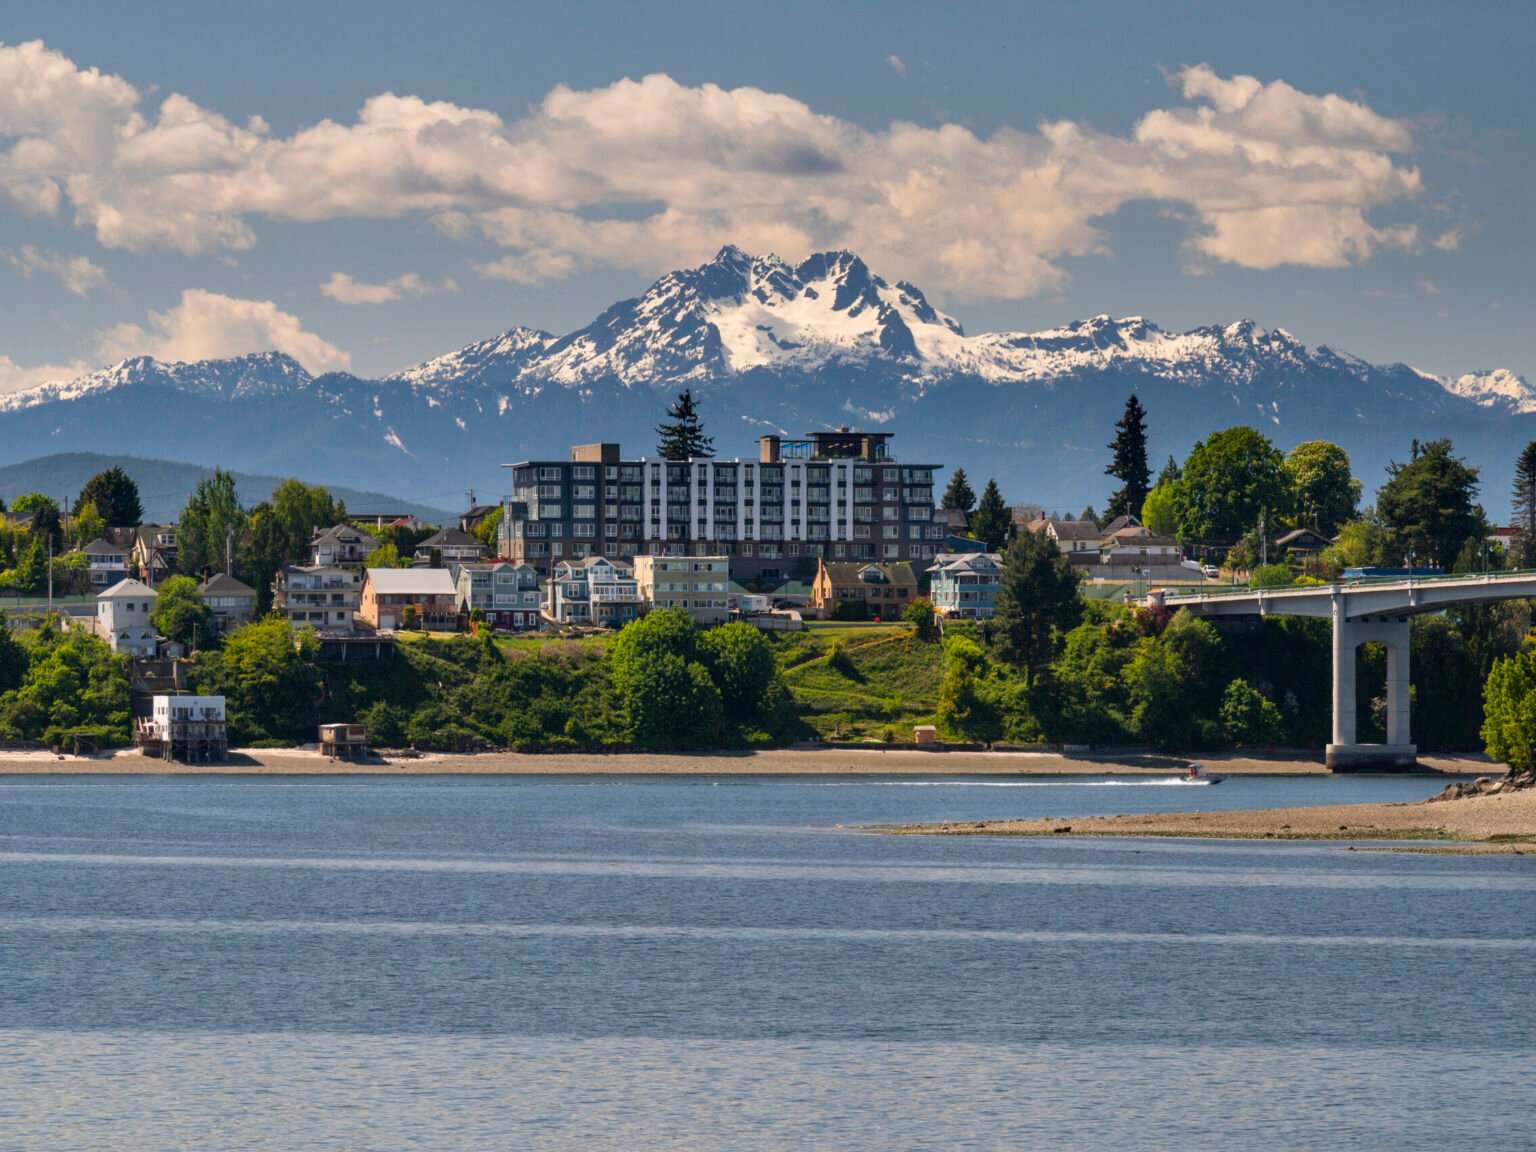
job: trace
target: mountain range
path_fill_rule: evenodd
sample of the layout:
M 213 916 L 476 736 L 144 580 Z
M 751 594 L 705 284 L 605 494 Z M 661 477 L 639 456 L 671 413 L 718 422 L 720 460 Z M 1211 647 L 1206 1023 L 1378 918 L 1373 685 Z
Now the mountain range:
M 506 487 L 498 465 L 525 458 L 565 458 L 570 444 L 619 439 L 631 457 L 655 451 L 651 430 L 677 390 L 693 388 L 721 455 L 755 455 L 755 438 L 850 424 L 892 432 L 898 459 L 965 468 L 975 482 L 995 475 L 1009 499 L 1071 509 L 1103 499 L 1108 442 L 1128 393 L 1137 391 L 1148 409 L 1153 460 L 1184 454 L 1195 439 L 1232 424 L 1255 424 L 1284 450 L 1307 439 L 1330 438 L 1348 449 L 1368 492 L 1380 483 L 1388 460 L 1407 458 L 1411 441 L 1446 435 L 1482 473 L 1489 514 L 1501 518 L 1514 457 L 1536 434 L 1536 387 L 1506 369 L 1441 378 L 1403 364 L 1374 364 L 1248 320 L 1172 333 L 1141 317 L 1098 316 L 1044 332 L 968 334 L 912 284 L 886 281 L 850 251 L 821 253 L 796 264 L 727 247 L 704 266 L 665 274 L 642 296 L 614 304 L 589 324 L 564 336 L 519 327 L 374 381 L 343 374 L 314 375 L 277 351 L 189 364 L 134 358 L 92 374 L 0 397 L 0 464 L 66 450 L 159 455 L 363 488 L 388 487 L 433 504 L 474 484 L 486 495 Z

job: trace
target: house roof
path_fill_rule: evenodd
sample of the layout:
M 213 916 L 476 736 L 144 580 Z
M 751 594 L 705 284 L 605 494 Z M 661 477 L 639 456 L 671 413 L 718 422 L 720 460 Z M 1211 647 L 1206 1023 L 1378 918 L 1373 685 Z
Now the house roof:
M 607 563 L 621 573 L 632 574 L 634 568 L 629 563 L 609 557 L 590 555 L 580 559 L 563 560 L 559 566 L 575 569 L 588 569 L 599 563 Z
M 873 562 L 839 562 L 827 563 L 823 561 L 824 568 L 833 586 L 847 586 L 874 583 L 916 587 L 919 582 L 910 562 L 877 563 Z M 866 579 L 865 574 L 872 571 L 878 575 L 878 579 Z
M 1077 541 L 1082 540 L 1100 540 L 1103 535 L 1094 522 L 1085 520 L 1067 520 L 1048 518 L 1043 518 L 1030 522 L 1027 526 L 1031 532 L 1038 532 L 1049 528 L 1057 540 Z
M 396 568 L 366 568 L 364 576 L 378 594 L 403 595 L 435 595 L 452 596 L 457 594 L 457 584 L 448 570 L 439 568 L 404 569 Z
M 1141 521 L 1137 517 L 1127 514 L 1122 514 L 1112 519 L 1104 528 L 1104 533 L 1108 535 L 1128 527 L 1142 527 Z
M 146 597 L 155 598 L 158 594 L 156 590 L 136 579 L 127 579 L 119 582 L 99 594 L 97 599 L 141 599 Z
M 958 527 L 963 529 L 967 526 L 968 520 L 965 512 L 960 509 L 947 509 L 941 508 L 935 510 L 932 517 L 933 522 L 946 524 L 951 527 Z
M 325 542 L 350 544 L 361 543 L 377 543 L 373 537 L 351 525 L 343 523 L 334 526 L 316 534 L 311 543 L 312 547 Z
M 996 568 L 1001 565 L 1001 556 L 996 553 L 975 552 L 971 553 L 946 553 L 935 556 L 933 565 L 927 571 L 932 572 L 947 571 L 954 572 L 973 571 L 979 569 Z
M 1130 526 L 1124 526 L 1115 531 L 1106 533 L 1104 540 L 1106 547 L 1118 544 L 1135 545 L 1177 546 L 1177 540 L 1171 537 L 1159 535 L 1138 524 Z
M 79 549 L 83 553 L 90 556 L 103 556 L 126 557 L 130 549 L 117 546 L 103 539 L 98 539 Z
M 255 590 L 232 576 L 222 573 L 217 573 L 204 581 L 200 587 L 204 595 L 232 596 L 241 597 L 247 596 L 255 598 Z
M 483 548 L 482 542 L 458 528 L 449 527 L 443 529 L 416 545 L 417 550 L 423 549 L 449 547 L 470 547 Z

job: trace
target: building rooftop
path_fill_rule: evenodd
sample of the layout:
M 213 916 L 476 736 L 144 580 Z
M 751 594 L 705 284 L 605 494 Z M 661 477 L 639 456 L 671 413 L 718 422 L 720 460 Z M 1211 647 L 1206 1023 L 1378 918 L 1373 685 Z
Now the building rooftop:
M 158 596 L 157 591 L 148 585 L 136 579 L 129 579 L 118 582 L 111 587 L 98 594 L 97 599 L 142 599 L 146 597 L 153 598 Z
M 453 596 L 457 594 L 457 585 L 449 571 L 441 568 L 369 568 L 364 571 L 376 594 L 403 595 L 434 595 Z
M 255 597 L 255 590 L 232 576 L 223 573 L 219 573 L 210 577 L 201 584 L 200 589 L 205 596 L 214 595 L 226 597 Z

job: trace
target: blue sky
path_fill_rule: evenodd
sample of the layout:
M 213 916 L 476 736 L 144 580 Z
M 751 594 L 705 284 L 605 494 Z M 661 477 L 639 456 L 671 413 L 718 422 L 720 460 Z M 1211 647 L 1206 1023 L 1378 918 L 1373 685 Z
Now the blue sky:
M 309 366 L 380 375 L 520 323 L 565 332 L 668 269 L 698 262 L 726 240 L 796 259 L 819 247 L 854 247 L 889 279 L 908 278 L 973 331 L 1044 328 L 1100 312 L 1146 315 L 1169 329 L 1248 318 L 1379 361 L 1402 360 L 1441 374 L 1502 367 L 1536 375 L 1532 274 L 1536 237 L 1528 218 L 1536 149 L 1524 71 L 1536 45 L 1536 7 L 1510 4 L 972 4 L 968 5 L 704 4 L 37 4 L 10 0 L 0 21 L 0 389 L 15 388 L 140 352 L 175 358 L 283 347 Z

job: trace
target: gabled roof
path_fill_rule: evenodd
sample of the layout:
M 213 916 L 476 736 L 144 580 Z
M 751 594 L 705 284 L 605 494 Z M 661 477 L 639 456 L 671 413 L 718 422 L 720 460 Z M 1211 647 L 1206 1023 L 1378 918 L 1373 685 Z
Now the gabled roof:
M 365 578 L 377 594 L 404 595 L 432 595 L 453 596 L 457 595 L 457 585 L 449 571 L 441 568 L 402 569 L 398 568 L 366 568 Z
M 205 596 L 212 595 L 228 597 L 241 597 L 248 596 L 254 598 L 255 590 L 232 576 L 219 572 L 203 582 L 200 589 Z
M 311 542 L 311 547 L 324 543 L 354 544 L 363 543 L 372 543 L 377 547 L 377 541 L 370 535 L 349 524 L 342 523 L 317 533 Z
M 837 562 L 829 563 L 822 561 L 829 578 L 834 586 L 848 586 L 871 583 L 915 587 L 919 582 L 910 562 L 877 563 L 873 562 Z M 875 576 L 873 580 L 865 578 L 867 574 Z
M 958 509 L 948 509 L 940 508 L 933 511 L 932 522 L 945 524 L 950 527 L 966 528 L 968 521 L 965 511 Z
M 933 565 L 926 571 L 933 572 L 945 571 L 956 572 L 997 569 L 1003 561 L 998 553 L 974 552 L 972 553 L 946 553 L 935 556 Z
M 561 561 L 561 565 L 573 569 L 588 569 L 600 563 L 606 563 L 622 574 L 632 574 L 634 568 L 629 563 L 614 558 L 595 555 L 591 555 L 578 559 L 572 559 Z
M 1293 546 L 1297 544 L 1303 544 L 1318 547 L 1326 547 L 1332 544 L 1330 539 L 1312 529 L 1303 527 L 1286 533 L 1276 539 L 1276 546 Z
M 159 595 L 156 590 L 144 583 L 135 579 L 129 579 L 118 582 L 111 587 L 98 594 L 97 599 L 132 599 L 155 598 Z
M 470 547 L 483 548 L 482 542 L 458 528 L 449 527 L 442 530 L 415 545 L 418 550 L 424 549 L 448 547 Z
M 1112 519 L 1105 527 L 1103 531 L 1106 536 L 1128 527 L 1141 527 L 1141 521 L 1135 515 L 1123 514 Z
M 1107 533 L 1104 539 L 1104 545 L 1108 547 L 1116 545 L 1134 546 L 1139 545 L 1174 546 L 1178 543 L 1175 538 L 1159 535 L 1140 525 L 1123 527 L 1113 532 Z
M 99 556 L 126 557 L 131 549 L 117 546 L 103 539 L 97 539 L 79 550 L 87 556 Z

